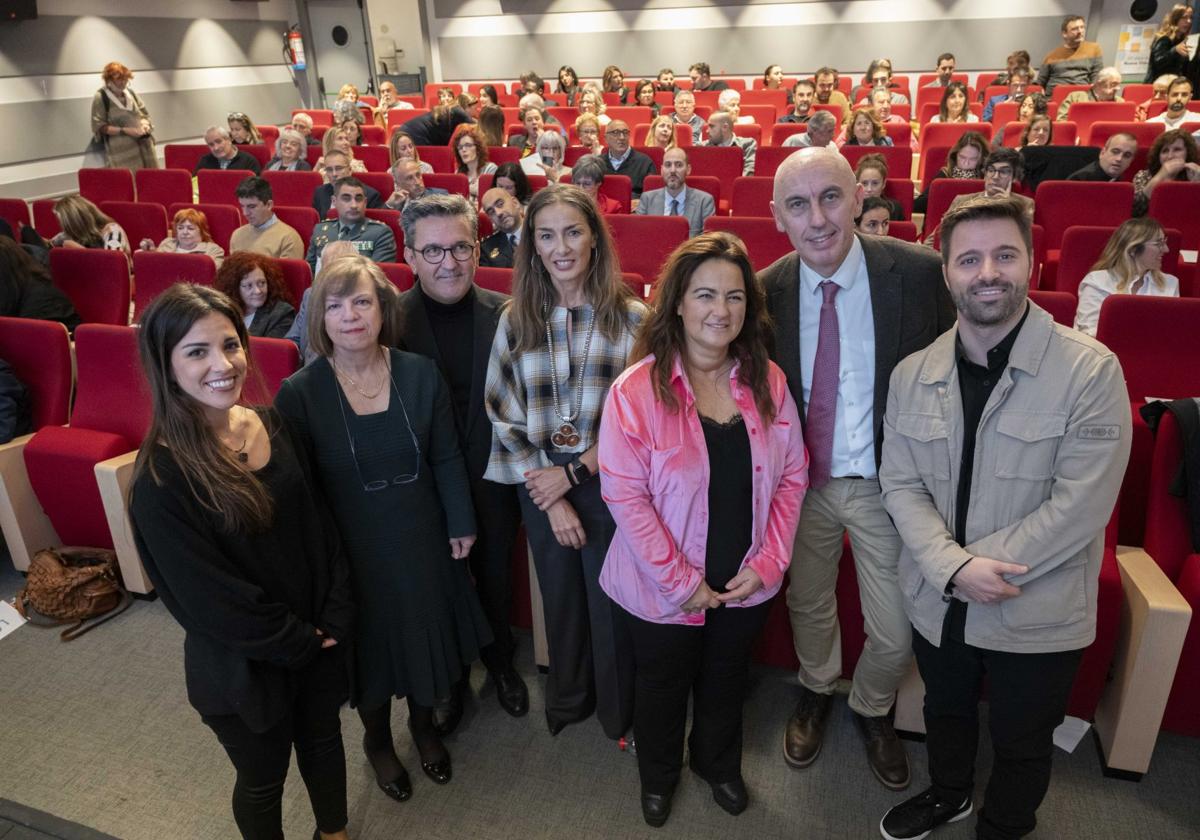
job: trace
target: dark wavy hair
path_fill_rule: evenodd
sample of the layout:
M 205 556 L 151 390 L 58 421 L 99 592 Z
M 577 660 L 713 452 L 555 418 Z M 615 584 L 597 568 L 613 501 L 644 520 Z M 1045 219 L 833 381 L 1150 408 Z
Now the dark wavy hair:
M 771 395 L 768 379 L 769 361 L 768 342 L 772 333 L 771 319 L 766 307 L 765 291 L 753 268 L 743 241 L 728 232 L 709 232 L 687 240 L 672 253 L 655 283 L 652 312 L 642 321 L 629 360 L 629 364 L 654 354 L 653 379 L 656 397 L 673 411 L 679 411 L 679 402 L 670 385 L 675 357 L 685 352 L 685 339 L 682 321 L 677 312 L 690 286 L 692 276 L 702 264 L 711 260 L 726 261 L 739 269 L 746 292 L 746 313 L 742 329 L 729 346 L 730 354 L 739 364 L 738 381 L 752 392 L 756 406 L 765 424 L 773 422 L 777 409 Z
M 502 177 L 507 178 L 513 182 L 515 187 L 515 196 L 520 203 L 526 204 L 530 201 L 533 190 L 526 174 L 519 164 L 513 161 L 509 161 L 499 165 L 493 176 L 493 185 Z
M 1147 159 L 1147 168 L 1151 175 L 1156 175 L 1162 166 L 1161 155 L 1163 150 L 1177 140 L 1182 140 L 1184 144 L 1186 161 L 1190 163 L 1200 163 L 1200 153 L 1195 140 L 1188 131 L 1181 129 L 1173 129 L 1164 132 L 1157 137 L 1150 148 Z M 1186 180 L 1186 172 L 1181 172 L 1175 179 L 1180 180 Z

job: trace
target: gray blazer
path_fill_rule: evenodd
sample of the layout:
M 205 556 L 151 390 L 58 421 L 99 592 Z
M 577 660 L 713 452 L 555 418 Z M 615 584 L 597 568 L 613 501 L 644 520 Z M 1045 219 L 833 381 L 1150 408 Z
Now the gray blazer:
M 869 275 L 875 339 L 874 427 L 876 464 L 881 462 L 883 427 L 889 381 L 893 368 L 908 355 L 926 347 L 956 322 L 956 313 L 943 278 L 939 255 L 930 248 L 887 237 L 860 236 Z M 768 308 L 774 320 L 774 346 L 771 355 L 787 376 L 790 389 L 803 418 L 805 413 L 800 362 L 799 320 L 799 254 L 792 252 L 764 269 L 758 275 L 765 288 Z
M 689 235 L 694 237 L 703 232 L 704 220 L 715 213 L 715 203 L 713 197 L 708 192 L 692 187 L 688 187 L 685 194 L 685 200 L 682 214 L 688 219 L 690 230 Z M 639 215 L 660 216 L 666 215 L 667 199 L 667 192 L 665 188 L 644 192 L 634 213 Z

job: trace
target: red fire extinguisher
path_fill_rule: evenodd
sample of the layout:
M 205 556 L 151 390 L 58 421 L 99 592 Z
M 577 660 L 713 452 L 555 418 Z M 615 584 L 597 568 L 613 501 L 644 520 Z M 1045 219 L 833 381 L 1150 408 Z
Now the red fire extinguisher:
M 285 34 L 285 56 L 292 69 L 296 71 L 304 71 L 306 64 L 302 38 L 299 25 L 291 26 Z

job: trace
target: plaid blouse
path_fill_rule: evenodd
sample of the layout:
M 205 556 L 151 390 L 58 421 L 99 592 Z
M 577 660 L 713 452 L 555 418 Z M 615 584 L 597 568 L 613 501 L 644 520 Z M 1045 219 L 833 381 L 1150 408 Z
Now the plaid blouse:
M 485 478 L 503 484 L 523 484 L 525 471 L 553 466 L 547 451 L 582 453 L 597 443 L 602 408 L 611 383 L 625 369 L 637 327 L 647 310 L 639 300 L 629 303 L 628 327 L 614 344 L 597 327 L 593 334 L 584 377 L 582 406 L 573 423 L 581 438 L 575 447 L 553 447 L 550 437 L 563 422 L 555 411 L 549 350 L 544 342 L 534 351 L 517 352 L 510 328 L 509 309 L 500 315 L 488 367 L 484 398 L 485 408 L 493 425 L 492 450 Z M 571 334 L 568 353 L 566 307 L 556 306 L 549 313 L 558 376 L 559 412 L 569 416 L 574 408 L 589 323 L 595 315 L 591 304 L 571 310 Z

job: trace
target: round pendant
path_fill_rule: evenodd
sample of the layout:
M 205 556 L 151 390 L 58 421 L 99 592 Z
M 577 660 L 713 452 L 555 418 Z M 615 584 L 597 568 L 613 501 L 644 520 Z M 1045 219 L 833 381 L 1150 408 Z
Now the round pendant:
M 562 448 L 569 448 L 577 446 L 581 442 L 581 437 L 575 427 L 570 422 L 564 422 L 551 436 L 551 442 L 555 447 Z

